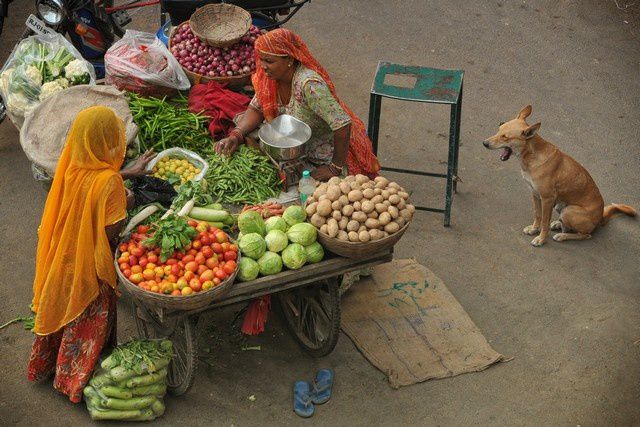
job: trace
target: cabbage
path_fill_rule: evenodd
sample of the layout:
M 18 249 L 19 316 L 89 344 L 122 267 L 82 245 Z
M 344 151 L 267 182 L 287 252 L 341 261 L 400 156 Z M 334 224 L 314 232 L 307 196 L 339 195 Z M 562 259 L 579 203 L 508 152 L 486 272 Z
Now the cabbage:
M 265 238 L 266 245 L 269 251 L 274 252 L 280 252 L 286 248 L 289 242 L 286 233 L 280 230 L 273 230 L 268 232 Z
M 287 228 L 287 224 L 286 222 L 282 217 L 278 216 L 272 216 L 265 221 L 266 231 L 268 233 L 273 230 L 279 230 L 285 232 L 286 232 Z
M 266 233 L 264 221 L 262 217 L 259 213 L 255 211 L 250 210 L 240 214 L 238 218 L 238 226 L 241 232 L 245 235 L 251 233 L 256 233 L 263 237 Z
M 281 257 L 277 254 L 273 252 L 268 251 L 258 260 L 258 264 L 260 269 L 260 273 L 265 276 L 279 273 L 282 269 L 282 265 L 283 266 Z
M 249 281 L 253 280 L 257 278 L 260 272 L 260 268 L 257 262 L 250 258 L 246 257 L 242 257 L 238 264 L 239 269 L 238 273 L 238 277 L 240 281 Z
M 250 233 L 243 236 L 238 245 L 243 255 L 254 259 L 255 260 L 259 259 L 265 252 L 266 248 L 266 243 L 262 236 L 256 233 Z
M 319 262 L 323 259 L 324 255 L 324 250 L 322 246 L 318 241 L 312 244 L 304 247 L 307 257 L 307 263 L 315 263 Z
M 310 245 L 316 241 L 317 237 L 317 230 L 312 224 L 306 223 L 300 223 L 294 225 L 290 227 L 287 233 L 289 240 L 293 243 L 298 243 L 304 246 Z
M 302 206 L 296 205 L 292 205 L 287 208 L 284 212 L 282 217 L 286 222 L 290 226 L 301 223 L 305 221 L 307 216 L 305 210 Z
M 291 270 L 295 270 L 300 268 L 306 263 L 307 259 L 307 255 L 303 246 L 296 243 L 292 243 L 291 245 L 287 246 L 282 253 L 282 260 L 285 266 Z

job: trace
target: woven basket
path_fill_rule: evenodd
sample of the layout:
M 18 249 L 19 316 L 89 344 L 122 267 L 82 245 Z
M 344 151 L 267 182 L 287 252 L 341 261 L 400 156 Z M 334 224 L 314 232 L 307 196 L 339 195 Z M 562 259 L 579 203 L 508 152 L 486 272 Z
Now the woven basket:
M 249 31 L 252 21 L 250 13 L 240 7 L 230 4 L 221 3 L 217 4 L 209 4 L 197 9 L 191 16 L 191 28 L 195 35 L 207 44 L 217 47 L 227 47 L 232 45 L 239 41 Z
M 181 65 L 183 70 L 187 76 L 192 85 L 214 81 L 221 83 L 227 83 L 232 88 L 240 88 L 251 83 L 251 77 L 252 73 L 249 73 L 237 76 L 223 77 L 210 77 L 189 71 L 189 70 Z M 186 21 L 173 29 L 169 37 L 168 46 L 169 50 L 171 50 L 171 42 L 176 31 L 184 25 L 190 25 L 190 21 Z
M 175 296 L 155 293 L 144 290 L 128 280 L 122 273 L 117 262 L 120 255 L 119 250 L 116 253 L 114 262 L 119 281 L 124 290 L 140 303 L 148 308 L 162 308 L 171 311 L 184 311 L 197 310 L 205 307 L 228 292 L 231 289 L 239 268 L 219 285 L 206 291 L 197 292 L 187 296 Z M 240 258 L 240 254 L 238 252 L 238 262 Z
M 365 243 L 344 241 L 329 236 L 323 233 L 318 230 L 318 240 L 324 248 L 337 255 L 353 259 L 362 258 L 369 256 L 373 253 L 380 252 L 391 249 L 400 239 L 411 223 L 408 223 L 397 232 L 386 237 L 375 241 L 370 241 Z

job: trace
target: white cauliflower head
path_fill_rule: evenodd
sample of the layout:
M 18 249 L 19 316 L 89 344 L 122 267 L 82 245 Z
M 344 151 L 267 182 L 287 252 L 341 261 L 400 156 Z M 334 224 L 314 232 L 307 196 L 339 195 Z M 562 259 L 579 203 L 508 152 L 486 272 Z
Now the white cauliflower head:
M 39 98 L 41 101 L 65 89 L 65 88 L 60 80 L 67 80 L 65 79 L 58 79 L 53 81 L 45 83 L 42 86 Z
M 69 79 L 73 79 L 75 77 L 81 77 L 85 74 L 88 74 L 88 70 L 84 61 L 79 59 L 75 59 L 70 62 L 64 67 L 65 76 Z
M 42 76 L 39 70 L 35 66 L 31 65 L 30 65 L 25 68 L 24 73 L 28 82 L 31 83 L 32 86 L 36 87 L 40 87 L 42 84 Z

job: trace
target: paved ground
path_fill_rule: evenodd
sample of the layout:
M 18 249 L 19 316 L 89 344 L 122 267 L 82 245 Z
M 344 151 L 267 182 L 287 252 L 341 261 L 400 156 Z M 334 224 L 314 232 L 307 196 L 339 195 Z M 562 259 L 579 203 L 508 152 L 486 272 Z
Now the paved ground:
M 520 231 L 531 219 L 529 196 L 515 159 L 501 164 L 496 153 L 485 150 L 479 142 L 494 132 L 499 121 L 513 117 L 524 104 L 533 104 L 533 119 L 542 121 L 541 134 L 581 161 L 590 171 L 607 200 L 640 206 L 640 190 L 636 181 L 640 163 L 638 108 L 640 104 L 640 36 L 637 4 L 621 11 L 630 1 L 541 1 L 369 1 L 332 2 L 316 0 L 292 21 L 290 27 L 299 32 L 331 73 L 343 99 L 366 119 L 370 86 L 378 59 L 466 70 L 460 162 L 463 183 L 455 200 L 452 228 L 444 229 L 437 214 L 420 214 L 397 250 L 398 257 L 415 257 L 442 277 L 497 351 L 516 359 L 483 372 L 392 391 L 383 375 L 364 360 L 345 335 L 332 355 L 321 361 L 308 359 L 284 331 L 282 323 L 275 315 L 264 335 L 250 343 L 262 345 L 262 352 L 242 352 L 237 333 L 230 333 L 234 309 L 200 319 L 203 366 L 192 391 L 185 397 L 169 399 L 163 425 L 249 425 L 301 423 L 290 410 L 290 386 L 295 379 L 310 378 L 319 366 L 332 366 L 338 375 L 333 401 L 320 408 L 309 423 L 320 425 L 631 425 L 640 423 L 640 289 L 640 231 L 638 222 L 627 218 L 616 219 L 586 242 L 548 244 L 536 249 Z M 46 194 L 33 180 L 15 130 L 8 121 L 0 125 L 0 214 L 2 298 L 0 320 L 24 314 L 30 300 L 37 226 Z M 0 419 L 11 425 L 77 425 L 89 423 L 84 407 L 70 405 L 48 385 L 31 385 L 24 378 L 31 336 L 16 326 L 0 332 Z M 381 136 L 383 164 L 443 169 L 448 113 L 442 108 L 384 102 Z M 16 3 L 0 44 L 0 57 L 5 59 L 32 3 Z M 442 186 L 440 182 L 406 180 L 428 203 L 440 203 Z M 131 334 L 130 314 L 123 308 L 120 318 L 122 340 Z

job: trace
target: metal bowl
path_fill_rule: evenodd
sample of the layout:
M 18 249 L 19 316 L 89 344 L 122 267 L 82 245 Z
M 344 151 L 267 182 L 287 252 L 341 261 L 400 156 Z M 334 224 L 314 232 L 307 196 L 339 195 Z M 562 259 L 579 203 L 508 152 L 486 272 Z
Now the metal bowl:
M 276 161 L 284 161 L 296 159 L 305 154 L 305 145 L 311 137 L 312 132 L 310 127 L 305 123 L 290 115 L 283 114 L 261 127 L 259 132 L 260 144 L 263 149 Z

